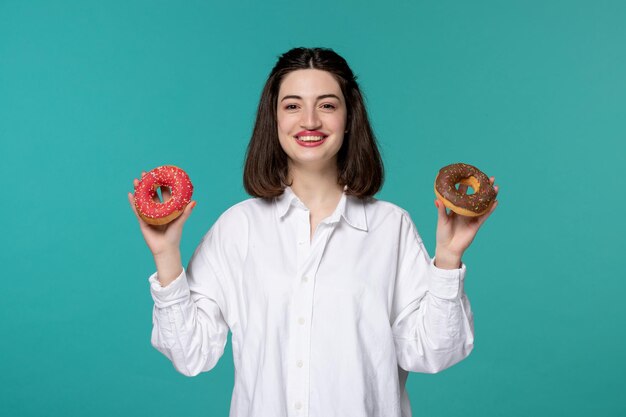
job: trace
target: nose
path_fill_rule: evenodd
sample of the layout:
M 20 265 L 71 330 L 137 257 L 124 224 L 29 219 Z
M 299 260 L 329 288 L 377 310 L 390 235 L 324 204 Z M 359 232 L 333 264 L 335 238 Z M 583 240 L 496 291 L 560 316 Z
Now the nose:
M 321 122 L 318 114 L 314 106 L 307 109 L 302 112 L 301 127 L 308 130 L 314 130 L 320 127 Z

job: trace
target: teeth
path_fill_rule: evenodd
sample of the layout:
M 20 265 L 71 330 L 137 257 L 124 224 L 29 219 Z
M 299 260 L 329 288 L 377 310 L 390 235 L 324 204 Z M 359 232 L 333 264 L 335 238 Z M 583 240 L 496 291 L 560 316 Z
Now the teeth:
M 313 142 L 319 141 L 325 138 L 325 136 L 300 136 L 298 137 L 297 137 L 300 141 Z

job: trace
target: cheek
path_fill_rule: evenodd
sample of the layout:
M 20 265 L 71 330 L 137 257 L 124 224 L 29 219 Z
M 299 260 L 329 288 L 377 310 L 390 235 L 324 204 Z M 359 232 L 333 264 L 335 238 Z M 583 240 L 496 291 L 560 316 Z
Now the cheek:
M 337 117 L 339 118 L 335 118 L 331 121 L 333 130 L 342 132 L 346 129 L 347 123 L 345 117 Z
M 288 144 L 290 136 L 291 130 L 290 125 L 283 119 L 278 119 L 277 122 L 278 139 L 281 146 L 284 149 L 287 144 Z
M 344 111 L 339 111 L 334 114 L 333 115 L 331 123 L 333 123 L 333 127 L 337 128 L 341 128 L 342 127 L 347 126 L 347 113 Z
M 277 126 L 279 134 L 285 134 L 289 133 L 290 130 L 293 123 L 291 123 L 289 118 L 287 117 L 278 117 L 277 120 Z

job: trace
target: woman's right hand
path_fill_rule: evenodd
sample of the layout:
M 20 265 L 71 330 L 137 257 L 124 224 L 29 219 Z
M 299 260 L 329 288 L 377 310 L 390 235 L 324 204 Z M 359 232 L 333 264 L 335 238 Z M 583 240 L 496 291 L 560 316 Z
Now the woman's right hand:
M 191 201 L 185 208 L 182 214 L 170 223 L 163 225 L 151 225 L 145 222 L 139 215 L 135 206 L 134 195 L 129 192 L 128 197 L 130 205 L 138 220 L 141 232 L 150 250 L 155 258 L 170 253 L 179 253 L 183 226 L 190 215 L 192 210 L 196 206 L 196 201 Z M 161 187 L 163 201 L 167 201 L 172 196 L 168 187 Z M 139 179 L 134 179 L 133 184 L 135 188 L 139 182 Z M 158 195 L 155 194 L 154 201 L 160 202 Z M 142 171 L 141 177 L 146 176 L 146 171 Z

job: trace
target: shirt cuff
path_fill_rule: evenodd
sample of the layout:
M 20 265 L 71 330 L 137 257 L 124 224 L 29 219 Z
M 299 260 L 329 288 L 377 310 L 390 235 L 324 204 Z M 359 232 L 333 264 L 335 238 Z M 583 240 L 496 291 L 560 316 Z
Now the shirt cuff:
M 166 287 L 162 287 L 158 279 L 157 271 L 149 277 L 150 289 L 152 297 L 157 308 L 165 308 L 183 301 L 190 297 L 190 292 L 184 267 L 180 275 Z
M 466 271 L 466 265 L 461 261 L 461 267 L 457 269 L 443 269 L 435 266 L 435 258 L 432 258 L 430 262 L 431 274 L 432 278 L 429 287 L 429 292 L 436 297 L 444 299 L 456 299 L 463 291 L 463 283 Z

